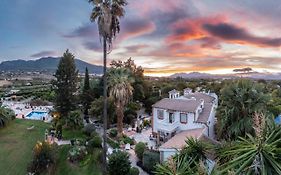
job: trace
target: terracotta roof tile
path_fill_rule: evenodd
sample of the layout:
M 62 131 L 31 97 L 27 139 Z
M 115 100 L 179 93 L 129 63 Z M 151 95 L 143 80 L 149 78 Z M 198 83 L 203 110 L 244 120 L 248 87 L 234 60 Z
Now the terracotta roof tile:
M 196 139 L 200 138 L 201 137 L 203 133 L 206 128 L 197 128 L 199 129 L 194 129 L 183 131 L 179 133 L 178 133 L 162 145 L 158 148 L 163 149 L 179 149 L 183 148 L 186 144 L 186 142 L 185 142 L 188 137 L 192 137 Z
M 201 113 L 200 113 L 196 122 L 205 123 L 207 123 L 212 109 L 212 104 L 208 103 L 204 103 L 204 107 Z

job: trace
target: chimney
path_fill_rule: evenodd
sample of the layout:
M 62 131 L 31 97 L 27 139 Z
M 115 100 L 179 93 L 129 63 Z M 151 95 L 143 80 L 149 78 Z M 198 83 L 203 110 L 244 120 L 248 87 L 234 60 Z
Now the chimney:
M 186 96 L 192 93 L 192 89 L 188 88 L 185 88 L 184 91 L 184 96 Z
M 201 105 L 200 103 L 200 108 L 203 109 L 204 107 L 204 100 L 202 99 L 200 99 Z
M 169 92 L 169 98 L 172 99 L 179 98 L 180 94 L 178 93 L 180 92 L 174 89 L 173 90 Z

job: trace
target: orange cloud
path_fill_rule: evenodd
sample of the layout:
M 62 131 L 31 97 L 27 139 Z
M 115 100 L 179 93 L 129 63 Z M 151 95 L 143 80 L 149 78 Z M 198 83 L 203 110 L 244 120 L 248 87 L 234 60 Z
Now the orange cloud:
M 202 25 L 207 24 L 205 23 L 212 24 L 216 24 L 226 20 L 226 17 L 224 16 L 214 16 L 216 17 L 200 18 L 189 18 L 177 21 L 170 26 L 171 34 L 164 40 L 167 42 L 179 42 L 197 39 L 200 39 L 208 36 L 208 33 L 204 30 L 202 29 Z

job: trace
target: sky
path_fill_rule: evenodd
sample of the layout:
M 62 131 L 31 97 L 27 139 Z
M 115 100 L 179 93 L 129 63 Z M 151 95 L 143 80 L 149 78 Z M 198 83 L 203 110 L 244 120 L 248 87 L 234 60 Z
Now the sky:
M 260 72 L 281 72 L 281 2 L 273 0 L 156 0 L 128 0 L 125 17 L 121 18 L 121 31 L 113 42 L 112 52 L 108 55 L 109 60 L 125 60 L 131 57 L 139 65 L 143 67 L 147 75 L 168 75 L 178 72 L 186 72 L 229 73 L 236 68 L 250 67 Z M 61 56 L 66 49 L 70 50 L 76 57 L 92 64 L 102 65 L 102 58 L 101 45 L 96 24 L 89 21 L 92 7 L 87 0 L 0 0 L 0 61 L 19 59 L 35 59 L 48 56 Z

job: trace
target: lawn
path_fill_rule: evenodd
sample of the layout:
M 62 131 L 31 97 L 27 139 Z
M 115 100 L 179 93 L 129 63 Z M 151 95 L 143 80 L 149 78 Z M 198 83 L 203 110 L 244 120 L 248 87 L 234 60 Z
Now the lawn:
M 25 175 L 27 167 L 32 158 L 32 150 L 35 145 L 37 141 L 42 141 L 44 138 L 45 129 L 51 125 L 40 121 L 26 120 L 18 119 L 14 119 L 7 127 L 0 129 L 0 175 Z M 88 162 L 84 166 L 80 165 L 74 165 L 70 163 L 67 159 L 68 150 L 70 149 L 70 145 L 60 146 L 58 154 L 58 161 L 54 175 L 97 175 L 101 174 L 101 169 L 97 160 L 98 158 L 97 149 L 94 154 L 89 157 Z M 86 138 L 81 131 L 77 131 L 65 130 L 63 133 L 65 139 L 78 138 Z M 35 126 L 34 130 L 27 130 L 28 126 L 29 127 L 33 125 Z
M 37 141 L 42 141 L 44 138 L 45 129 L 49 127 L 49 124 L 39 121 L 16 119 L 11 122 L 7 127 L 0 129 L 0 166 L 1 174 L 6 175 L 22 175 L 26 174 L 27 165 L 31 161 L 32 157 L 32 150 Z M 29 127 L 33 125 L 35 126 L 34 130 L 27 130 L 28 126 Z

